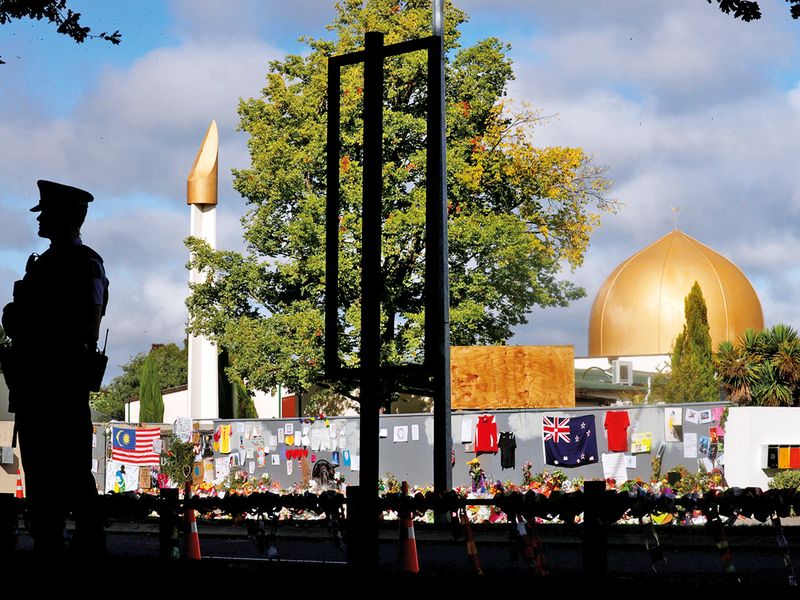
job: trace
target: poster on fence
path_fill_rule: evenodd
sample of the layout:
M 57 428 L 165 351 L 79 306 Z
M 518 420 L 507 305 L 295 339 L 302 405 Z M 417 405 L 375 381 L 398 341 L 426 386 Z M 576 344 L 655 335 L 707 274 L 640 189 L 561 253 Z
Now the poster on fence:
M 139 471 L 140 467 L 136 466 L 127 465 L 117 461 L 111 460 L 107 462 L 106 468 L 105 491 L 114 493 L 135 492 L 139 485 Z

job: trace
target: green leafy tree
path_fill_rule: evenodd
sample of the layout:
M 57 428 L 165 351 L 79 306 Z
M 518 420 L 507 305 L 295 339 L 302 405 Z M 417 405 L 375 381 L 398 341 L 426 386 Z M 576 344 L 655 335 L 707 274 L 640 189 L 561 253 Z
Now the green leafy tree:
M 164 389 L 187 384 L 188 378 L 188 354 L 187 347 L 180 348 L 174 343 L 159 345 L 154 345 L 149 353 L 139 353 L 132 357 L 127 364 L 122 366 L 122 373 L 114 379 L 98 393 L 92 395 L 92 408 L 109 418 L 120 420 L 124 418 L 124 410 L 126 399 L 140 395 L 140 385 L 142 378 L 142 370 L 147 357 L 151 356 L 156 368 L 160 383 Z
M 83 25 L 80 21 L 81 13 L 74 12 L 67 7 L 67 0 L 0 0 L 0 25 L 25 18 L 36 20 L 45 20 L 57 26 L 57 32 L 71 38 L 77 43 L 82 43 L 88 38 L 102 39 L 110 42 L 115 45 L 119 44 L 121 40 L 120 32 L 92 34 L 90 28 Z M 6 63 L 0 57 L 0 64 Z
M 723 13 L 730 14 L 746 22 L 758 20 L 762 17 L 759 2 L 752 0 L 706 0 L 710 4 L 716 2 Z M 791 5 L 790 9 L 790 13 L 793 19 L 800 19 L 800 0 L 785 0 Z
M 682 331 L 677 337 L 674 344 L 671 365 L 672 372 L 665 390 L 666 400 L 670 402 L 710 402 L 718 400 L 719 396 L 715 376 L 711 340 L 709 329 L 706 304 L 699 284 L 695 282 L 685 300 L 685 323 Z
M 269 390 L 281 383 L 298 392 L 306 391 L 322 374 L 324 319 L 326 105 L 327 57 L 359 50 L 366 31 L 384 31 L 387 44 L 430 35 L 430 0 L 346 0 L 337 5 L 338 15 L 329 27 L 333 40 L 305 39 L 309 52 L 272 62 L 261 97 L 240 102 L 240 128 L 250 135 L 251 167 L 234 171 L 234 188 L 247 199 L 249 210 L 243 221 L 247 252 L 215 251 L 198 239 L 186 240 L 192 254 L 190 265 L 207 273 L 206 281 L 194 285 L 189 299 L 190 331 L 213 338 L 230 351 L 232 370 L 256 389 Z M 579 267 L 601 212 L 615 209 L 616 203 L 606 197 L 609 183 L 580 147 L 535 147 L 532 136 L 543 117 L 526 106 L 514 108 L 505 91 L 514 74 L 506 45 L 493 37 L 462 49 L 458 28 L 468 17 L 448 3 L 445 26 L 447 97 L 448 185 L 451 343 L 458 345 L 505 343 L 534 307 L 563 306 L 585 295 L 584 290 L 559 277 L 561 269 Z M 384 106 L 382 360 L 397 363 L 422 360 L 424 320 L 424 274 L 426 58 L 420 52 L 386 59 Z M 346 364 L 356 366 L 360 323 L 360 287 L 363 67 L 353 65 L 342 72 L 340 177 L 342 215 L 339 222 L 341 355 Z
M 139 397 L 140 401 L 140 408 L 139 421 L 147 423 L 161 423 L 163 420 L 164 410 L 164 406 L 162 394 L 162 388 L 154 358 L 149 354 L 145 360 L 142 368 Z

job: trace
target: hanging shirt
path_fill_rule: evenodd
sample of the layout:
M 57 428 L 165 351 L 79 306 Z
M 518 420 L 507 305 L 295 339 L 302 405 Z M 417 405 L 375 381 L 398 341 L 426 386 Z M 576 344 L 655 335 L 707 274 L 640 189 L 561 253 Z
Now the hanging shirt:
M 501 469 L 515 469 L 515 450 L 517 446 L 516 444 L 515 435 L 513 432 L 501 432 L 499 438 L 498 444 L 501 455 Z
M 607 411 L 604 425 L 607 432 L 608 442 L 608 450 L 614 452 L 626 452 L 628 448 L 627 445 L 627 429 L 630 425 L 629 418 L 627 411 Z
M 480 415 L 477 421 L 475 434 L 474 449 L 475 453 L 497 453 L 498 449 L 498 433 L 496 421 L 494 415 Z

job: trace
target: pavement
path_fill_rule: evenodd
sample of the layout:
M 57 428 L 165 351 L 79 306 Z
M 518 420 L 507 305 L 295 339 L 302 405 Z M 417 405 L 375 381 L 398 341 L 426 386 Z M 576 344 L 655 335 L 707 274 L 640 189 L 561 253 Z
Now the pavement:
M 608 528 L 605 576 L 587 577 L 584 567 L 582 526 L 545 523 L 538 528 L 548 574 L 545 578 L 524 561 L 508 524 L 483 524 L 472 527 L 484 577 L 479 579 L 467 557 L 464 538 L 455 539 L 452 530 L 420 523 L 415 526 L 421 578 L 429 580 L 471 581 L 470 586 L 481 586 L 483 581 L 521 579 L 535 583 L 537 589 L 574 589 L 599 587 L 651 590 L 736 587 L 789 588 L 789 571 L 771 525 L 742 519 L 725 531 L 736 573 L 725 573 L 720 553 L 705 526 L 668 525 L 655 527 L 666 562 L 653 563 L 645 548 L 643 532 L 638 525 L 614 525 Z M 120 580 L 135 575 L 164 591 L 191 581 L 210 588 L 226 581 L 295 581 L 302 585 L 314 581 L 366 580 L 377 577 L 382 581 L 407 578 L 398 569 L 398 522 L 385 522 L 380 532 L 379 553 L 373 571 L 357 574 L 347 567 L 344 547 L 324 521 L 279 521 L 270 542 L 278 554 L 273 560 L 249 538 L 246 523 L 200 522 L 198 528 L 203 558 L 199 561 L 159 559 L 158 523 L 154 521 L 143 523 L 112 523 L 107 529 L 107 557 L 85 560 L 68 555 L 58 560 L 41 560 L 33 554 L 31 539 L 20 529 L 15 552 L 0 562 L 0 577 L 14 579 L 32 589 L 63 589 L 64 583 L 81 582 L 97 590 L 119 590 Z M 800 573 L 800 519 L 783 520 L 792 568 Z

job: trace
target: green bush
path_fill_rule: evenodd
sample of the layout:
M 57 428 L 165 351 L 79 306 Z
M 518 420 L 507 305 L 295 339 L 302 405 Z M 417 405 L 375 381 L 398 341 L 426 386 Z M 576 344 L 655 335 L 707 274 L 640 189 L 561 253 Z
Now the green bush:
M 800 488 L 800 470 L 785 470 L 777 473 L 768 483 L 768 487 L 771 489 L 796 489 Z

